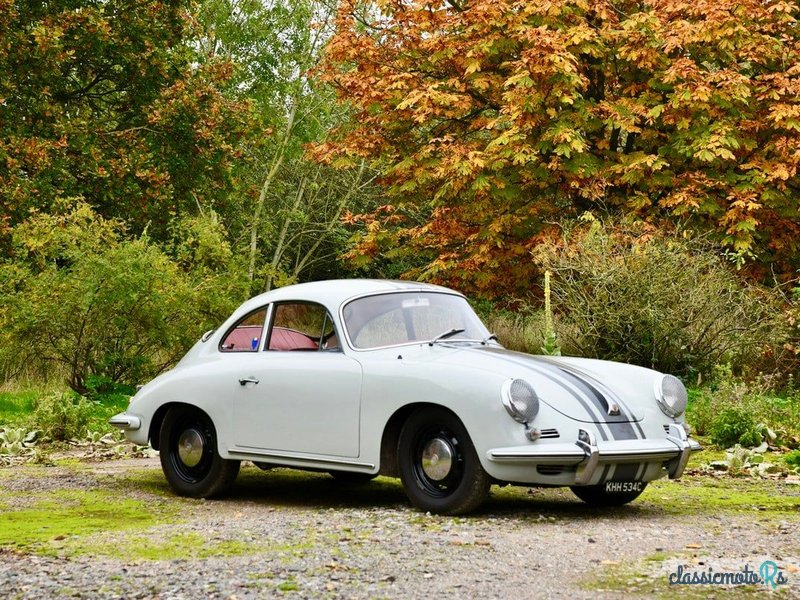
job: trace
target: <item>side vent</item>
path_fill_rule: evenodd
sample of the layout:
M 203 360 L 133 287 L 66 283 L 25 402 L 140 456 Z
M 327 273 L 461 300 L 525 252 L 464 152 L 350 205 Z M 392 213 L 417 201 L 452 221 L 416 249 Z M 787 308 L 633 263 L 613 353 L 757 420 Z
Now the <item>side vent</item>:
M 551 428 L 553 429 L 544 429 L 540 430 L 540 438 L 559 438 L 560 435 L 557 429 Z
M 669 434 L 670 432 L 670 425 L 668 424 L 664 425 L 663 424 L 663 428 L 665 432 L 665 433 Z

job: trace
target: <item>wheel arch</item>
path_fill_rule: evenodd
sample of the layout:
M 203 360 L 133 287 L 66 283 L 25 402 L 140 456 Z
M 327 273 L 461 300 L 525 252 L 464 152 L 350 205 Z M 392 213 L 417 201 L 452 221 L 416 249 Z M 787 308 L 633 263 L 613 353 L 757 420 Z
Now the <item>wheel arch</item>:
M 148 432 L 148 439 L 151 446 L 154 450 L 159 450 L 160 440 L 159 435 L 163 421 L 168 411 L 174 407 L 185 407 L 194 409 L 204 414 L 209 419 L 216 429 L 214 422 L 208 412 L 193 404 L 185 402 L 174 401 L 162 404 L 155 412 L 151 421 Z M 217 443 L 219 443 L 218 436 Z
M 380 454 L 380 467 L 379 474 L 391 477 L 400 477 L 398 462 L 397 449 L 401 429 L 409 417 L 418 410 L 425 408 L 434 408 L 444 410 L 450 413 L 464 425 L 463 420 L 451 409 L 441 404 L 430 402 L 415 402 L 403 406 L 397 409 L 388 420 L 384 428 L 381 439 Z

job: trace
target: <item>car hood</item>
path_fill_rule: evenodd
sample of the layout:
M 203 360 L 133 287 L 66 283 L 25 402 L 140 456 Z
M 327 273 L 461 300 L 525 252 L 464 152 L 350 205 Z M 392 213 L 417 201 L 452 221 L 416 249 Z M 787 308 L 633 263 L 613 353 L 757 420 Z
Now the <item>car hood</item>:
M 632 365 L 607 361 L 569 357 L 538 356 L 507 350 L 497 346 L 462 347 L 439 359 L 454 364 L 501 373 L 509 377 L 526 379 L 534 386 L 541 401 L 560 413 L 580 422 L 630 423 L 642 420 L 648 406 L 655 404 L 654 385 L 660 374 L 655 371 Z

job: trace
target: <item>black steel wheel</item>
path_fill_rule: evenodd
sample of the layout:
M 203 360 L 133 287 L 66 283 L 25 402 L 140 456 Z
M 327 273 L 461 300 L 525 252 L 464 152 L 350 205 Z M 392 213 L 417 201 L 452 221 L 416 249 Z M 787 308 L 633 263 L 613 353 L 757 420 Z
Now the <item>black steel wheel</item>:
M 477 509 L 487 497 L 491 484 L 491 479 L 483 469 L 465 427 L 453 413 L 441 408 L 423 408 L 412 414 L 404 425 L 399 437 L 398 456 L 400 475 L 406 493 L 412 503 L 421 510 L 444 514 L 463 514 Z
M 643 483 L 640 490 L 625 492 L 606 492 L 604 484 L 587 486 L 577 486 L 571 487 L 572 492 L 582 501 L 592 506 L 601 507 L 608 507 L 621 506 L 631 502 L 640 496 L 646 488 L 647 484 Z
M 217 452 L 217 442 L 215 429 L 211 420 L 204 412 L 190 406 L 175 406 L 168 411 L 161 426 L 159 437 L 160 458 L 162 469 L 169 484 L 178 495 L 199 498 L 208 498 L 224 492 L 235 480 L 240 468 L 240 461 L 222 459 Z

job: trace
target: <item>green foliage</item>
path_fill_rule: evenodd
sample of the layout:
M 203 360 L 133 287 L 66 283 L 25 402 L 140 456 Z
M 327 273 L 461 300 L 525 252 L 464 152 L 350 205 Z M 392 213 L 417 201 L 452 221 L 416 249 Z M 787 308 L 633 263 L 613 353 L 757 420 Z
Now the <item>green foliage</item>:
M 100 397 L 117 396 L 115 395 L 132 396 L 135 392 L 135 386 L 123 383 L 116 382 L 106 376 L 98 375 L 88 375 L 85 380 L 88 396 L 93 399 Z
M 188 11 L 194 8 L 192 0 L 131 2 L 125 0 L 28 2 L 0 1 L 0 157 L 0 231 L 25 219 L 31 209 L 50 211 L 59 197 L 80 196 L 107 217 L 122 216 L 138 233 L 148 226 L 152 235 L 163 236 L 171 213 L 195 210 L 197 206 L 224 208 L 232 186 L 231 173 L 238 153 L 234 143 L 248 131 L 249 111 L 247 103 L 226 98 L 220 91 L 232 74 L 232 66 L 224 60 L 206 60 L 199 66 L 192 43 L 198 31 Z
M 709 372 L 713 365 L 727 360 L 743 368 L 777 337 L 772 299 L 766 293 L 746 285 L 700 241 L 661 234 L 642 224 L 609 227 L 591 219 L 588 226 L 580 226 L 566 232 L 562 243 L 542 245 L 536 253 L 537 262 L 553 272 L 552 288 L 554 311 L 560 315 L 557 332 L 565 351 L 579 355 L 632 363 L 668 372 L 687 375 Z
M 0 430 L 0 455 L 17 456 L 30 453 L 37 442 L 39 432 L 35 430 L 31 431 L 24 428 L 4 428 Z
M 217 239 L 214 244 L 196 243 L 199 249 L 191 258 L 180 252 L 183 268 L 197 270 L 186 273 L 146 237 L 126 238 L 121 223 L 97 216 L 87 205 L 80 203 L 58 215 L 35 214 L 14 230 L 14 258 L 0 266 L 6 285 L 1 289 L 2 361 L 8 372 L 23 365 L 44 370 L 56 365 L 65 371 L 68 385 L 81 394 L 89 393 L 91 384 L 115 382 L 137 383 L 162 371 L 183 355 L 202 332 L 228 315 L 236 294 L 235 281 L 224 281 L 227 270 L 217 274 L 213 260 L 226 255 L 223 243 Z M 216 244 L 218 255 L 211 261 L 205 248 Z M 192 241 L 184 241 L 180 248 L 192 247 Z
M 543 355 L 558 356 L 562 355 L 557 335 L 554 328 L 553 316 L 551 300 L 551 287 L 550 282 L 551 272 L 547 269 L 544 276 L 544 303 L 545 325 L 545 339 L 541 351 Z
M 800 449 L 795 449 L 785 455 L 783 459 L 786 465 L 792 468 L 796 469 L 800 469 Z
M 744 447 L 754 447 L 762 444 L 762 437 L 752 414 L 745 408 L 733 406 L 722 409 L 712 421 L 709 433 L 711 441 L 719 447 L 728 448 L 738 444 Z
M 94 412 L 94 404 L 84 397 L 72 392 L 46 394 L 35 401 L 33 412 L 30 417 L 29 422 L 31 427 L 42 432 L 44 437 L 57 441 L 64 441 L 74 438 L 80 438 L 85 434 Z
M 473 307 L 491 332 L 497 335 L 499 342 L 508 349 L 533 354 L 540 353 L 542 348 L 545 344 L 545 318 L 542 311 L 538 311 L 527 305 L 520 306 L 518 310 L 513 311 L 495 306 L 487 301 L 473 302 Z
M 25 390 L 23 391 L 4 391 L 0 392 L 0 426 L 9 424 L 18 425 L 22 422 L 33 409 L 34 402 L 39 393 L 31 390 Z
M 737 380 L 732 373 L 729 365 L 715 368 L 714 377 L 709 385 L 700 390 L 690 390 L 687 419 L 698 434 L 714 436 L 714 431 L 719 439 L 713 442 L 725 448 L 737 443 L 753 442 L 757 446 L 762 439 L 770 445 L 800 447 L 800 395 L 791 390 L 778 393 L 772 388 L 773 378 L 763 378 L 750 381 Z M 731 441 L 738 432 L 749 439 Z M 728 413 L 728 409 L 733 409 L 734 413 Z

